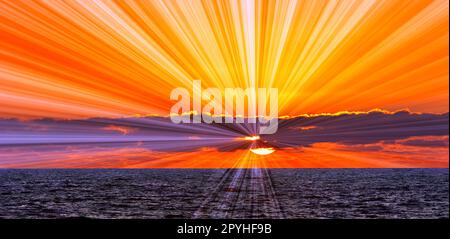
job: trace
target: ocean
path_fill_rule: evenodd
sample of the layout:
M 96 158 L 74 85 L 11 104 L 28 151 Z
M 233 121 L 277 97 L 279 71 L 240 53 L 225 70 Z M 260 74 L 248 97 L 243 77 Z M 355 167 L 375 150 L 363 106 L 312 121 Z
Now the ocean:
M 448 169 L 0 169 L 0 218 L 189 218 L 427 218 L 449 218 L 449 178 Z

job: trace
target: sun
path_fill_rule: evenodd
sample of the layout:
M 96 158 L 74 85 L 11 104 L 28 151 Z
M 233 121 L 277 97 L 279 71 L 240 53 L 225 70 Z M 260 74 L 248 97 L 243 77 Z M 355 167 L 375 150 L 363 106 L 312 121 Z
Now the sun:
M 258 148 L 250 149 L 250 151 L 258 155 L 268 155 L 276 151 L 271 147 L 267 148 Z
M 260 140 L 260 136 L 256 136 L 258 135 L 254 136 L 248 136 L 241 138 L 241 139 L 249 141 L 256 141 Z

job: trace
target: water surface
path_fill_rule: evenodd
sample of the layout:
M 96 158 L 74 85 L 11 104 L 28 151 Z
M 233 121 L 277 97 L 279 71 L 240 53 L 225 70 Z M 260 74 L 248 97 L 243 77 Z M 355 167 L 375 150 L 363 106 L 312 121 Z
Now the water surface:
M 61 218 L 76 217 L 99 218 L 449 218 L 448 169 L 227 169 L 60 169 L 1 169 L 0 174 L 0 218 Z

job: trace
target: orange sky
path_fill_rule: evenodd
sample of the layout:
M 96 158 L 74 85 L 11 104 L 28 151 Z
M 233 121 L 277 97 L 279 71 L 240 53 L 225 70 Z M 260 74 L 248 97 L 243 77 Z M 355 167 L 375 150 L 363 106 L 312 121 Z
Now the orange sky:
M 0 119 L 15 117 L 26 120 L 45 117 L 54 118 L 118 117 L 141 115 L 168 115 L 175 102 L 170 100 L 170 92 L 177 87 L 192 88 L 192 80 L 201 80 L 203 89 L 210 87 L 218 88 L 223 92 L 226 87 L 238 88 L 277 88 L 279 116 L 289 116 L 344 112 L 368 112 L 376 108 L 381 112 L 395 112 L 401 110 L 420 113 L 444 113 L 449 111 L 449 2 L 445 0 L 334 1 L 322 0 L 306 1 L 208 0 L 172 1 L 122 1 L 116 0 L 80 1 L 19 1 L 0 0 Z M 282 148 L 267 156 L 258 156 L 244 149 L 222 152 L 212 147 L 192 152 L 156 152 L 138 147 L 100 149 L 93 146 L 87 150 L 77 150 L 75 145 L 41 151 L 25 147 L 0 147 L 0 167 L 176 167 L 186 168 L 219 167 L 395 167 L 448 167 L 448 145 L 432 148 L 425 146 L 410 146 L 397 142 L 379 142 L 372 145 L 347 145 L 336 142 L 314 144 L 310 147 Z M 102 129 L 126 136 L 134 133 L 133 129 L 110 124 Z M 0 132 L 0 141 L 9 143 L 8 132 Z
M 138 114 L 156 114 L 167 115 L 174 102 L 169 100 L 170 91 L 176 87 L 191 87 L 192 80 L 201 79 L 203 87 L 274 87 L 279 89 L 279 115 L 297 115 L 301 114 L 360 110 L 365 111 L 377 108 L 393 111 L 406 108 L 416 112 L 448 113 L 448 49 L 449 5 L 447 0 L 389 1 L 151 1 L 14 1 L 0 0 L 0 117 L 7 117 L 115 117 Z

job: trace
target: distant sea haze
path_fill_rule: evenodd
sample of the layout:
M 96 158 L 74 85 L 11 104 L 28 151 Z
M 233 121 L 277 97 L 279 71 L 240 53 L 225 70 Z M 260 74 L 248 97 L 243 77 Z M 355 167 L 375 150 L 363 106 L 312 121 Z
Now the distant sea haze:
M 0 218 L 449 218 L 449 192 L 448 169 L 35 169 L 0 169 Z

